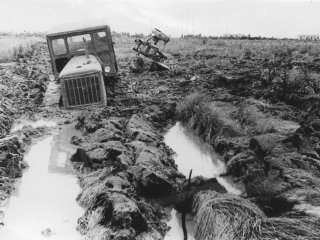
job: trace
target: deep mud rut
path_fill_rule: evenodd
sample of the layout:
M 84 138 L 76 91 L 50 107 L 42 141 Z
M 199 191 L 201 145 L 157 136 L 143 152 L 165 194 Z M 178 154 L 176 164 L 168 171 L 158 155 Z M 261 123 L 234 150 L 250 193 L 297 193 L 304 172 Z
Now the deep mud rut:
M 319 123 L 308 120 L 301 121 L 304 106 L 315 99 L 300 100 L 298 107 L 281 103 L 273 104 L 250 97 L 261 94 L 261 89 L 250 89 L 251 83 L 259 78 L 259 69 L 263 67 L 263 62 L 252 59 L 237 61 L 232 58 L 226 60 L 233 62 L 233 67 L 200 65 L 190 70 L 189 63 L 191 56 L 172 56 L 179 66 L 173 71 L 136 74 L 128 72 L 129 63 L 122 62 L 120 71 L 121 79 L 115 87 L 115 99 L 110 99 L 106 108 L 92 108 L 80 111 L 63 111 L 54 104 L 44 105 L 45 94 L 49 81 L 50 67 L 44 44 L 36 44 L 31 55 L 15 64 L 1 67 L 1 91 L 0 146 L 0 200 L 2 204 L 12 193 L 15 200 L 14 189 L 19 178 L 23 175 L 20 186 L 23 190 L 24 177 L 27 183 L 36 163 L 30 162 L 30 169 L 22 170 L 27 167 L 28 154 L 43 144 L 54 142 L 52 153 L 55 160 L 48 175 L 58 170 L 59 179 L 55 183 L 56 191 L 48 181 L 46 191 L 58 198 L 56 202 L 63 201 L 60 206 L 71 206 L 67 210 L 72 210 L 67 221 L 62 223 L 67 225 L 66 239 L 73 239 L 69 234 L 86 239 L 182 239 L 180 215 L 175 211 L 188 212 L 187 228 L 192 239 L 194 230 L 192 226 L 195 220 L 191 205 L 194 197 L 200 190 L 239 194 L 261 208 L 267 216 L 279 217 L 285 214 L 293 219 L 318 214 L 320 195 Z M 204 136 L 206 126 L 196 125 L 194 119 L 182 118 L 176 113 L 184 97 L 196 91 L 211 96 L 207 103 L 219 116 L 223 123 L 217 131 L 209 136 Z M 19 118 L 31 120 L 53 120 L 58 124 L 54 133 L 50 128 L 25 127 L 20 130 L 12 124 Z M 60 230 L 54 221 L 34 230 L 39 238 L 45 235 L 58 239 L 64 230 Z M 11 226 L 10 220 L 6 221 L 6 210 L 0 213 L 0 221 L 5 226 L 0 229 L 0 234 Z M 184 132 L 175 125 L 179 119 L 189 131 Z M 190 169 L 194 170 L 189 191 L 187 177 Z M 184 151 L 181 146 L 193 149 L 196 153 Z M 208 57 L 197 53 L 195 57 L 203 60 Z M 32 195 L 41 199 L 41 193 L 36 190 Z M 195 135 L 190 146 L 190 133 Z M 18 205 L 13 212 L 21 209 Z M 11 210 L 7 210 L 9 220 Z M 36 142 L 30 147 L 33 138 Z M 52 207 L 43 205 L 46 210 Z M 69 197 L 63 200 L 59 196 Z M 72 129 L 71 133 L 64 128 Z M 18 130 L 13 134 L 11 129 Z M 67 186 L 68 180 L 72 186 Z
M 76 197 L 79 193 L 80 189 L 75 171 L 69 161 L 71 155 L 75 150 L 67 140 L 71 137 L 69 133 L 75 127 L 67 125 L 61 129 L 50 129 L 49 135 L 40 138 L 32 144 L 24 157 L 29 166 L 22 178 L 17 185 L 16 190 L 13 195 L 3 207 L 5 214 L 3 221 L 5 225 L 1 230 L 1 239 L 31 239 L 44 239 L 49 236 L 52 239 L 80 239 L 80 235 L 76 228 L 77 219 L 83 214 L 83 210 L 76 202 Z M 29 123 L 29 125 L 48 126 L 52 128 L 56 123 L 42 121 L 40 122 Z M 18 125 L 13 129 L 19 129 L 23 125 Z
M 241 191 L 234 186 L 232 184 L 226 177 L 217 177 L 226 172 L 226 168 L 225 164 L 210 146 L 192 132 L 192 130 L 182 125 L 178 122 L 164 135 L 164 140 L 167 145 L 172 148 L 176 155 L 174 158 L 180 172 L 187 177 L 192 169 L 193 177 L 203 177 L 209 179 L 216 178 L 218 183 L 225 188 L 226 191 L 233 194 L 240 195 Z M 182 228 L 181 214 L 174 209 L 171 209 L 171 220 L 167 223 L 171 228 L 165 236 L 165 240 L 184 239 L 184 236 Z M 195 231 L 196 222 L 193 216 L 187 213 L 186 220 L 186 224 L 188 239 L 195 239 L 194 235 Z M 213 188 L 211 189 L 218 190 L 217 188 Z
M 3 238 L 17 238 L 15 229 L 22 229 L 19 233 L 33 239 L 49 236 L 59 239 L 75 239 L 79 237 L 75 232 L 76 227 L 74 223 L 78 222 L 78 234 L 82 234 L 86 239 L 102 239 L 106 234 L 110 236 L 147 239 L 176 239 L 178 233 L 181 237 L 181 215 L 170 207 L 184 200 L 183 194 L 172 198 L 169 202 L 165 203 L 166 212 L 156 203 L 157 199 L 173 194 L 179 194 L 186 181 L 185 176 L 178 171 L 173 158 L 173 153 L 164 143 L 159 126 L 167 125 L 168 118 L 159 119 L 157 130 L 150 120 L 135 114 L 140 112 L 139 107 L 136 100 L 127 102 L 116 98 L 108 109 L 93 109 L 84 113 L 59 110 L 52 102 L 49 89 L 45 95 L 43 90 L 38 98 L 32 111 L 21 112 L 22 105 L 11 116 L 24 116 L 14 122 L 13 118 L 9 118 L 11 127 L 7 131 L 8 135 L 17 136 L 17 142 L 33 143 L 28 146 L 19 146 L 21 150 L 20 161 L 26 161 L 30 165 L 17 188 L 17 192 L 21 192 L 18 197 L 13 196 L 3 210 L 6 216 L 3 220 Z M 75 168 L 80 179 L 81 193 L 77 198 L 78 191 L 77 184 L 72 177 L 75 173 L 65 163 L 71 159 Z M 175 102 L 168 102 L 161 106 L 168 116 L 172 116 L 175 106 Z M 121 85 L 122 94 L 118 94 L 126 99 L 133 96 L 128 94 L 129 84 L 125 81 Z M 5 76 L 10 78 L 15 71 L 14 65 L 9 65 L 8 69 L 4 68 Z M 33 211 L 33 227 L 18 225 L 28 220 Z M 16 82 L 24 82 L 26 76 L 20 74 Z M 79 217 L 77 209 L 83 209 L 84 215 L 77 221 Z M 168 227 L 166 223 L 171 218 L 169 225 L 173 228 L 167 235 Z M 78 134 L 66 135 L 73 128 Z M 61 126 L 62 130 L 55 132 L 50 127 L 57 128 Z M 68 209 L 69 216 L 64 215 L 64 209 Z M 41 137 L 34 144 L 31 139 Z M 58 123 L 58 127 L 54 127 L 52 120 Z M 34 135 L 29 135 L 28 131 L 35 131 Z M 27 153 L 22 154 L 23 149 L 29 149 Z M 23 120 L 24 118 L 31 119 L 38 121 Z M 39 154 L 40 160 L 33 156 Z M 16 185 L 11 185 L 11 192 Z M 63 218 L 51 219 L 56 216 Z M 63 192 L 70 188 L 67 194 Z M 188 222 L 192 223 L 190 215 Z M 84 208 L 77 207 L 78 203 Z M 49 213 L 45 218 L 44 212 Z M 41 128 L 44 124 L 48 128 Z M 96 182 L 93 186 L 90 181 Z M 71 158 L 70 153 L 75 153 Z M 102 204 L 102 198 L 106 203 Z M 50 212 L 46 211 L 50 207 Z

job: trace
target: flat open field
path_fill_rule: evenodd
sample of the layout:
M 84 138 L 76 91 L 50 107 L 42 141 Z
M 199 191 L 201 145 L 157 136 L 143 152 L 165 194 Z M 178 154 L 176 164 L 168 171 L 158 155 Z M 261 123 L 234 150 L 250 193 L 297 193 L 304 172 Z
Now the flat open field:
M 0 35 L 0 62 L 5 62 L 12 61 L 14 53 L 14 49 L 18 50 L 20 46 L 24 48 L 28 47 L 33 43 L 41 41 L 44 41 L 44 38 L 39 37 L 25 36 L 14 36 L 16 35 L 6 36 Z

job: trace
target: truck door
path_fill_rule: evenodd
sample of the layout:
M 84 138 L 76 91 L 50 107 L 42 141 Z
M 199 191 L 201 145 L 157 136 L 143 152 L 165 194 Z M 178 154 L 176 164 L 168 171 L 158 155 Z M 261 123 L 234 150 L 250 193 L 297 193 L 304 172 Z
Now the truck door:
M 110 66 L 110 73 L 116 73 L 117 71 L 116 64 L 115 55 L 113 50 L 112 39 L 108 32 L 104 31 L 101 31 L 93 33 L 93 37 L 95 45 L 96 53 L 97 55 L 100 59 L 106 66 Z

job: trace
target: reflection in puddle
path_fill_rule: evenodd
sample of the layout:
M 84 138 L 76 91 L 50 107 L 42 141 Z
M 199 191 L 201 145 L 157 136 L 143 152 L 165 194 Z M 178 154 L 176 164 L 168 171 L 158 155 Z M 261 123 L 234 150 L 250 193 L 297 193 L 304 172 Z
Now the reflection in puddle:
M 14 132 L 20 130 L 25 126 L 30 126 L 34 128 L 41 127 L 55 127 L 57 125 L 56 122 L 43 120 L 33 121 L 21 119 L 17 121 L 16 121 L 13 126 L 11 130 L 11 132 Z
M 76 202 L 76 197 L 80 191 L 80 187 L 71 167 L 66 162 L 72 153 L 72 149 L 61 149 L 60 145 L 66 145 L 61 141 L 64 136 L 60 134 L 48 137 L 39 141 L 31 147 L 30 151 L 26 154 L 25 159 L 30 166 L 23 175 L 20 186 L 17 186 L 18 190 L 9 200 L 3 209 L 5 213 L 4 220 L 4 227 L 0 229 L 0 240 L 32 240 L 45 239 L 48 237 L 53 240 L 77 240 L 81 239 L 80 234 L 76 231 L 77 220 L 83 213 L 82 209 Z
M 172 218 L 171 219 L 167 224 L 171 227 L 170 231 L 166 234 L 165 239 L 166 240 L 180 240 L 184 239 L 184 238 L 181 221 L 181 213 L 178 212 L 174 209 L 172 209 L 171 214 Z M 186 219 L 186 226 L 188 233 L 188 240 L 194 240 L 194 238 L 191 233 L 195 232 L 195 228 L 194 230 L 195 225 L 191 216 L 187 214 Z
M 227 178 L 223 177 L 218 177 L 216 178 L 219 183 L 225 188 L 228 193 L 233 193 L 231 194 L 239 195 L 241 194 L 241 190 L 238 189 L 232 185 L 228 182 Z
M 192 169 L 192 176 L 202 176 L 207 178 L 211 178 L 224 172 L 225 170 L 223 163 L 220 161 L 218 161 L 218 156 L 205 144 L 200 144 L 198 139 L 191 135 L 191 133 L 182 127 L 180 123 L 178 123 L 173 127 L 169 131 L 165 136 L 165 143 L 173 149 L 177 154 L 175 158 L 175 162 L 178 166 L 178 170 L 186 176 L 188 176 L 191 169 Z
M 209 145 L 193 134 L 185 128 L 178 122 L 175 126 L 170 129 L 168 133 L 164 136 L 166 144 L 172 148 L 177 154 L 175 158 L 175 162 L 178 166 L 178 170 L 186 176 L 188 176 L 191 169 L 192 169 L 192 177 L 201 176 L 209 178 L 217 177 L 218 182 L 225 187 L 228 192 L 238 195 L 242 193 L 237 189 L 228 183 L 227 179 L 218 176 L 226 171 L 224 162 L 218 159 L 220 158 Z
M 237 195 L 241 194 L 241 191 L 232 186 L 224 177 L 217 177 L 226 171 L 224 163 L 220 160 L 218 155 L 213 150 L 210 146 L 185 128 L 178 122 L 175 126 L 170 129 L 168 133 L 164 137 L 165 143 L 176 152 L 175 161 L 178 167 L 178 170 L 186 176 L 189 176 L 190 169 L 192 169 L 192 176 L 202 176 L 208 178 L 216 177 L 218 182 L 229 192 Z M 182 240 L 183 236 L 181 224 L 181 215 L 174 210 L 171 213 L 172 218 L 168 224 L 172 227 L 167 234 L 165 240 L 172 240 L 170 239 Z M 194 231 L 194 229 L 189 227 L 196 224 L 190 219 L 189 219 L 187 228 L 189 233 Z M 188 239 L 195 239 L 192 237 L 188 237 Z

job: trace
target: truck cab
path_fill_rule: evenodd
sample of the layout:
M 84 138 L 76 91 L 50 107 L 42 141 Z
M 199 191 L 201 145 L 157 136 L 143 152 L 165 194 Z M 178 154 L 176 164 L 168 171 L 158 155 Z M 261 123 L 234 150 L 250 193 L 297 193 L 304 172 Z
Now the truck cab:
M 106 88 L 110 87 L 113 83 L 113 79 L 117 76 L 118 70 L 110 28 L 106 25 L 86 28 L 81 28 L 74 30 L 51 32 L 46 37 L 51 59 L 53 73 L 56 79 L 61 85 L 61 91 L 64 108 L 75 108 L 92 105 L 107 105 L 107 93 Z

